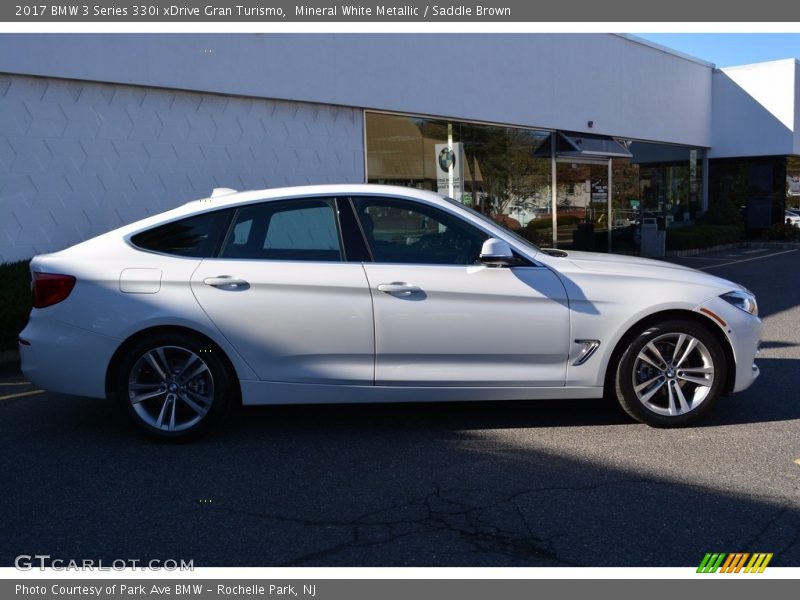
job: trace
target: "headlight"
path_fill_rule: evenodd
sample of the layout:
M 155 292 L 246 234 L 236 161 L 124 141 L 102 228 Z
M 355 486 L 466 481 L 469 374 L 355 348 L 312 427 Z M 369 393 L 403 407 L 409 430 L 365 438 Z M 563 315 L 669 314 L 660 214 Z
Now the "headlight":
M 756 299 L 754 295 L 747 291 L 733 291 L 720 296 L 721 298 L 734 306 L 754 316 L 758 316 L 758 311 Z

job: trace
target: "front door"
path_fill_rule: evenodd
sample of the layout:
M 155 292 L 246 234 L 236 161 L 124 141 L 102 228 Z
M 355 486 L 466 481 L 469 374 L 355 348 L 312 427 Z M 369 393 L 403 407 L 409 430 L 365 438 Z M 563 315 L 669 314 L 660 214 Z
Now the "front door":
M 489 268 L 476 262 L 486 234 L 458 217 L 432 206 L 413 201 L 381 198 L 359 198 L 354 203 L 373 255 L 373 262 L 364 264 L 373 298 L 375 321 L 376 385 L 469 386 L 564 386 L 569 345 L 569 313 L 565 291 L 559 279 L 547 268 L 533 265 L 510 268 Z

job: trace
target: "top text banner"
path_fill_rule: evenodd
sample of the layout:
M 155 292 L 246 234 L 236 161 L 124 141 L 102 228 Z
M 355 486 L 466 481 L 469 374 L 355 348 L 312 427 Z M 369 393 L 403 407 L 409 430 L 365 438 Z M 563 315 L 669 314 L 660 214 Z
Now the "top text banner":
M 458 4 L 438 3 L 422 0 L 408 0 L 402 3 L 364 2 L 332 2 L 328 0 L 309 0 L 303 3 L 269 0 L 182 0 L 175 2 L 141 0 L 39 1 L 7 0 L 0 4 L 0 21 L 9 22 L 244 22 L 453 22 L 746 22 L 800 22 L 800 4 L 778 0 L 725 0 L 674 0 L 646 3 L 641 0 L 572 0 L 568 2 L 554 2 L 550 0 L 488 0 Z

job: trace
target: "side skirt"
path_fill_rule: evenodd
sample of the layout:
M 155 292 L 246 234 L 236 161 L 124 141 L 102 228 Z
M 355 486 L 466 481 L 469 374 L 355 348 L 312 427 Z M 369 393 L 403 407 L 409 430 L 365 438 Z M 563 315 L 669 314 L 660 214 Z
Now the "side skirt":
M 243 405 L 335 404 L 470 401 L 562 399 L 602 398 L 603 394 L 603 387 L 421 387 L 329 385 L 273 382 L 242 380 L 240 382 Z

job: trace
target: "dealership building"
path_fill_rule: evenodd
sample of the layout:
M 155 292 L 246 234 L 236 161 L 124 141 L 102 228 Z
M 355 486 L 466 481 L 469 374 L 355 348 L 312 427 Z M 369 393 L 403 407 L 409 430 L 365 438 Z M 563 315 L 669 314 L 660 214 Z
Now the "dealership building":
M 60 249 L 143 217 L 210 194 L 214 187 L 253 189 L 302 184 L 368 182 L 429 189 L 447 194 L 515 228 L 539 223 L 540 244 L 568 247 L 581 244 L 581 223 L 606 234 L 612 251 L 635 251 L 641 237 L 614 234 L 635 230 L 650 217 L 672 228 L 690 224 L 716 202 L 731 201 L 742 208 L 747 227 L 757 230 L 783 220 L 784 207 L 800 202 L 799 63 L 792 59 L 719 69 L 708 63 L 630 36 L 607 34 L 0 34 L 0 263 Z

